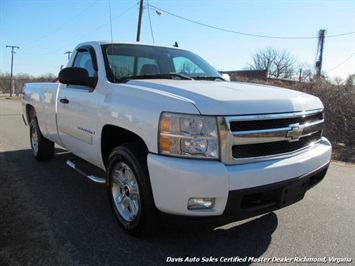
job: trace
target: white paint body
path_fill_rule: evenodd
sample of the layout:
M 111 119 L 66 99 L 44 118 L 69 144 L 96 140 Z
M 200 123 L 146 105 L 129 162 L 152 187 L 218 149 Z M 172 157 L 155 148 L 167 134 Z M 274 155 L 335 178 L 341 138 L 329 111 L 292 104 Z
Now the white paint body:
M 56 83 L 42 83 L 26 84 L 23 101 L 24 113 L 27 105 L 33 106 L 36 111 L 39 125 L 44 136 L 89 162 L 105 170 L 105 163 L 101 155 L 101 133 L 105 125 L 111 125 L 123 128 L 136 134 L 144 141 L 149 150 L 148 165 L 154 199 L 157 209 L 167 213 L 194 216 L 219 215 L 223 213 L 228 197 L 228 191 L 256 187 L 283 181 L 306 174 L 328 163 L 331 156 L 331 145 L 325 138 L 314 148 L 285 159 L 277 159 L 260 162 L 227 166 L 218 161 L 196 160 L 161 156 L 158 151 L 158 126 L 161 113 L 166 112 L 220 116 L 228 116 L 296 112 L 324 108 L 321 102 L 318 98 L 303 93 L 269 86 L 243 83 L 218 81 L 172 80 L 135 80 L 118 84 L 107 81 L 100 43 L 93 42 L 88 44 L 93 46 L 97 55 L 98 73 L 98 84 L 93 91 L 77 89 L 72 86 Z M 216 202 L 213 208 L 208 210 L 187 210 L 187 200 L 192 197 L 216 197 Z M 63 104 L 59 100 L 64 98 L 68 99 L 71 104 Z

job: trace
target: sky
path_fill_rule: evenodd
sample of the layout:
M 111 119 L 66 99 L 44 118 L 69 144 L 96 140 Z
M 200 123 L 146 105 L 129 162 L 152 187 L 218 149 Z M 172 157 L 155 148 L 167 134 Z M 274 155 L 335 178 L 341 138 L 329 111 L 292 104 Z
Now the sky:
M 302 68 L 314 66 L 316 59 L 319 29 L 326 29 L 323 57 L 323 72 L 331 78 L 339 77 L 345 79 L 351 74 L 355 74 L 355 0 L 199 0 L 145 0 L 140 42 L 171 46 L 177 41 L 180 47 L 197 53 L 218 70 L 242 70 L 252 63 L 252 57 L 260 49 L 271 47 L 281 51 L 285 50 L 295 57 Z M 35 76 L 44 75 L 48 73 L 57 74 L 62 66 L 67 64 L 68 56 L 67 51 L 72 51 L 77 44 L 87 41 L 103 40 L 136 42 L 139 7 L 139 0 L 0 0 L 0 72 L 9 73 L 11 69 L 11 48 L 5 47 L 8 45 L 21 47 L 14 50 L 14 74 L 24 73 Z M 156 10 L 160 10 L 162 15 L 157 15 Z

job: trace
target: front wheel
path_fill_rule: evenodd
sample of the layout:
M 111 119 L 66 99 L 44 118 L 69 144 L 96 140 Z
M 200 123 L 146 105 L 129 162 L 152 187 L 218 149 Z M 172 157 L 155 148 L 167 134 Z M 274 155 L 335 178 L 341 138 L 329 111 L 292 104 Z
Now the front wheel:
M 132 143 L 123 145 L 115 148 L 112 152 L 109 158 L 107 170 L 107 186 L 109 198 L 113 211 L 121 226 L 132 235 L 136 236 L 143 235 L 150 235 L 156 231 L 159 225 L 159 212 L 155 206 L 152 193 L 146 160 L 147 160 L 147 153 L 145 147 L 138 143 Z
M 31 148 L 34 156 L 36 160 L 41 161 L 47 161 L 51 159 L 53 157 L 54 153 L 54 142 L 51 141 L 43 137 L 38 124 L 37 119 L 35 116 L 31 121 L 29 126 L 30 128 L 30 136 Z

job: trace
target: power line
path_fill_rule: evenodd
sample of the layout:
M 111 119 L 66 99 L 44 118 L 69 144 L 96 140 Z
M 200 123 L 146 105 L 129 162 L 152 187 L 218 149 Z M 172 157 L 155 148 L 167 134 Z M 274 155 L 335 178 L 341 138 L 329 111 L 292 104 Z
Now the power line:
M 328 38 L 339 37 L 350 35 L 355 34 L 355 32 L 350 32 L 346 33 L 333 35 L 329 35 L 325 36 Z
M 202 26 L 210 28 L 217 30 L 245 36 L 262 38 L 275 39 L 285 39 L 296 40 L 313 39 L 317 39 L 318 37 L 319 36 L 315 36 L 309 37 L 311 36 L 305 37 L 290 37 L 276 36 L 264 35 L 241 32 L 236 31 L 219 27 L 214 26 L 203 23 L 183 17 L 172 13 L 154 6 L 149 4 L 148 4 L 151 8 L 152 9 L 158 12 L 163 12 L 170 15 L 189 22 Z M 355 32 L 350 32 L 346 33 L 334 35 L 330 35 L 326 37 L 338 37 L 348 35 L 355 34 Z
M 346 62 L 353 56 L 355 55 L 355 52 L 353 53 L 342 62 L 340 64 L 333 68 L 327 71 L 328 73 L 334 70 L 342 65 Z
M 104 23 L 93 29 L 92 29 L 87 33 L 82 35 L 76 39 L 74 41 L 74 39 L 66 44 L 60 47 L 59 47 L 55 50 L 54 50 L 43 54 L 46 55 L 52 54 L 61 49 L 67 49 L 65 48 L 69 46 L 67 45 L 71 45 L 76 42 L 81 40 L 87 36 L 92 35 L 93 32 L 95 32 L 105 26 L 111 22 L 109 21 L 108 21 Z M 131 10 L 135 7 L 136 7 L 136 4 L 133 5 L 123 12 L 112 18 L 111 21 L 113 21 L 129 12 Z
M 64 26 L 71 23 L 84 13 L 93 6 L 97 4 L 99 1 L 100 0 L 96 0 L 96 1 L 78 13 L 72 17 L 68 19 L 66 19 L 64 23 L 61 24 L 57 27 L 46 34 L 31 42 L 28 44 L 33 44 L 38 42 L 44 39 L 53 34 L 57 34 L 58 30 L 60 29 Z

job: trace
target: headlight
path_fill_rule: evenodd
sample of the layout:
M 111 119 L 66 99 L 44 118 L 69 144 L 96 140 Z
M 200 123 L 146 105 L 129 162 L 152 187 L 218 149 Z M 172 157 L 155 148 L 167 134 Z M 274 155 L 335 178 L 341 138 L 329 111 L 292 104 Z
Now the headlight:
M 185 157 L 197 157 L 211 159 L 219 159 L 219 147 L 216 117 L 187 115 L 168 113 L 163 113 L 160 118 L 159 135 L 159 152 L 162 154 Z

